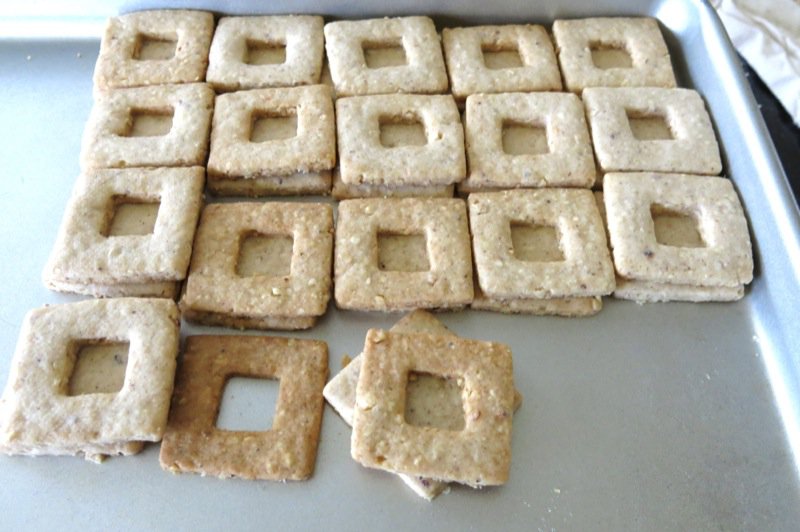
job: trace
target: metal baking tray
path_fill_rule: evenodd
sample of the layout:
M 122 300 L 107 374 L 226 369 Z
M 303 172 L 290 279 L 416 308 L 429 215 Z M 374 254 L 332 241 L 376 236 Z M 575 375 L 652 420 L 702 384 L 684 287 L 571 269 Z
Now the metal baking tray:
M 741 195 L 751 225 L 757 274 L 743 301 L 731 304 L 637 304 L 607 299 L 603 312 L 590 319 L 511 316 L 469 311 L 440 315 L 445 324 L 461 336 L 508 342 L 514 351 L 515 382 L 526 398 L 514 421 L 512 474 L 507 486 L 479 491 L 457 487 L 431 504 L 422 501 L 393 476 L 359 466 L 349 456 L 349 428 L 326 406 L 316 471 L 311 481 L 285 484 L 170 475 L 158 467 L 158 445 L 149 445 L 139 456 L 111 459 L 99 467 L 77 458 L 0 458 L 0 529 L 49 529 L 333 529 L 665 529 L 688 530 L 718 529 L 789 530 L 800 524 L 800 272 L 800 218 L 790 190 L 731 45 L 712 9 L 700 0 L 487 2 L 448 0 L 432 5 L 414 1 L 360 3 L 329 0 L 267 3 L 204 0 L 193 6 L 233 14 L 261 12 L 316 12 L 335 18 L 362 18 L 385 15 L 430 14 L 442 25 L 530 21 L 547 24 L 555 18 L 603 15 L 651 15 L 660 19 L 681 86 L 697 88 L 706 98 L 722 148 L 725 169 Z M 92 100 L 92 75 L 103 18 L 117 12 L 168 5 L 157 1 L 100 3 L 87 1 L 64 5 L 49 1 L 56 19 L 18 7 L 0 10 L 15 17 L 0 19 L 0 301 L 0 384 L 5 382 L 22 317 L 32 307 L 80 299 L 46 291 L 39 275 L 50 251 L 78 168 L 79 143 Z M 400 316 L 332 311 L 316 327 L 297 336 L 328 341 L 332 374 L 339 369 L 342 354 L 358 354 L 368 327 L 389 327 Z M 183 335 L 211 330 L 185 325 Z

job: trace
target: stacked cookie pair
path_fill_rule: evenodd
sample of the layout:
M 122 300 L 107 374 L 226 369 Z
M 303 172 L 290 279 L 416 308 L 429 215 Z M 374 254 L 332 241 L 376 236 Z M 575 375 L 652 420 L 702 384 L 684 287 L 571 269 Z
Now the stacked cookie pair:
M 363 353 L 353 359 L 323 388 L 324 397 L 353 429 L 351 447 L 352 457 L 364 466 L 383 470 L 396 474 L 418 495 L 429 500 L 443 492 L 453 482 L 479 487 L 502 484 L 507 480 L 510 468 L 512 412 L 521 406 L 522 396 L 514 389 L 511 352 L 504 344 L 460 339 L 426 311 L 414 311 L 399 321 L 388 331 L 370 330 L 367 334 Z

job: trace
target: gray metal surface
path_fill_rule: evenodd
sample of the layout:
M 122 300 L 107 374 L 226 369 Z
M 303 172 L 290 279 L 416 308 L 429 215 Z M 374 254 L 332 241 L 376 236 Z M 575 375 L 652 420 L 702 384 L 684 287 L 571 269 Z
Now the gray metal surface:
M 514 422 L 512 476 L 506 487 L 476 491 L 457 487 L 431 504 L 416 498 L 396 477 L 362 468 L 349 458 L 349 428 L 326 406 L 316 472 L 309 482 L 280 484 L 170 475 L 158 468 L 158 447 L 150 444 L 141 455 L 94 465 L 75 458 L 0 458 L 0 529 L 264 529 L 422 529 L 559 529 L 792 530 L 800 524 L 800 333 L 795 323 L 800 315 L 800 254 L 798 213 L 764 127 L 721 26 L 706 5 L 690 0 L 644 2 L 620 9 L 620 2 L 602 1 L 589 6 L 576 0 L 556 2 L 440 2 L 435 9 L 413 2 L 375 3 L 365 9 L 353 3 L 301 2 L 291 9 L 345 16 L 430 12 L 448 23 L 532 20 L 542 22 L 558 17 L 600 14 L 651 14 L 661 19 L 681 85 L 695 87 L 706 97 L 722 144 L 726 170 L 741 194 L 750 221 L 756 257 L 756 278 L 743 301 L 732 304 L 666 304 L 642 306 L 611 300 L 597 317 L 586 319 L 512 317 L 472 311 L 442 315 L 442 320 L 458 335 L 509 342 L 514 351 L 516 384 L 526 399 Z M 91 105 L 91 75 L 98 48 L 97 38 L 76 39 L 74 28 L 50 25 L 46 31 L 73 38 L 0 39 L 0 302 L 0 384 L 5 382 L 20 323 L 29 308 L 77 299 L 43 289 L 39 275 L 52 245 L 78 166 L 79 139 Z M 315 329 L 298 335 L 329 342 L 331 371 L 337 371 L 342 354 L 357 354 L 368 327 L 389 326 L 399 317 L 331 311 Z M 252 3 L 206 1 L 195 5 L 235 13 L 253 11 Z M 122 10 L 151 6 L 154 2 L 122 3 Z M 90 15 L 112 7 L 91 4 Z M 186 326 L 183 334 L 212 330 Z

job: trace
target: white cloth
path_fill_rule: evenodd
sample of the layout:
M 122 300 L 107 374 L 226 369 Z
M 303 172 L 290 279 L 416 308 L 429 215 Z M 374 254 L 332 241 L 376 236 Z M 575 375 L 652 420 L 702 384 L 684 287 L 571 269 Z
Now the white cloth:
M 800 126 L 800 0 L 712 0 L 735 47 L 754 69 L 792 117 L 795 123 Z

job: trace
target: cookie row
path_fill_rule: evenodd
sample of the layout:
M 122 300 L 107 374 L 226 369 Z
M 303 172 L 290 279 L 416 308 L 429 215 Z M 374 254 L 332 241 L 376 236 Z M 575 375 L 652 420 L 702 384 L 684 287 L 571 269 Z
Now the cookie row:
M 110 19 L 103 38 L 94 81 L 98 89 L 207 81 L 218 91 L 317 84 L 323 76 L 323 59 L 326 54 L 335 91 L 340 96 L 398 93 L 440 94 L 449 91 L 460 101 L 475 93 L 553 91 L 562 90 L 562 75 L 568 91 L 580 93 L 585 87 L 647 86 L 674 87 L 676 83 L 668 51 L 656 21 L 649 18 L 601 18 L 555 21 L 552 28 L 556 50 L 545 27 L 536 24 L 445 28 L 440 37 L 431 18 L 418 16 L 323 23 L 320 16 L 221 17 L 215 27 L 211 13 L 183 10 L 134 12 Z
M 504 484 L 510 473 L 512 412 L 520 406 L 523 397 L 514 389 L 511 350 L 503 344 L 462 339 L 450 332 L 431 315 L 418 310 L 401 319 L 390 331 L 369 330 L 363 352 L 326 385 L 328 370 L 328 346 L 322 341 L 259 336 L 188 336 L 179 361 L 179 313 L 173 301 L 158 299 L 116 298 L 58 305 L 32 310 L 25 318 L 0 407 L 0 452 L 17 455 L 83 455 L 89 460 L 102 461 L 108 456 L 137 454 L 146 442 L 161 442 L 160 463 L 164 470 L 249 479 L 302 480 L 311 476 L 315 464 L 325 397 L 353 428 L 352 457 L 364 465 L 397 473 L 420 495 L 432 500 L 452 481 L 476 487 Z M 238 376 L 279 380 L 280 386 L 272 427 L 264 431 L 226 430 L 217 426 L 217 416 L 228 379 Z

